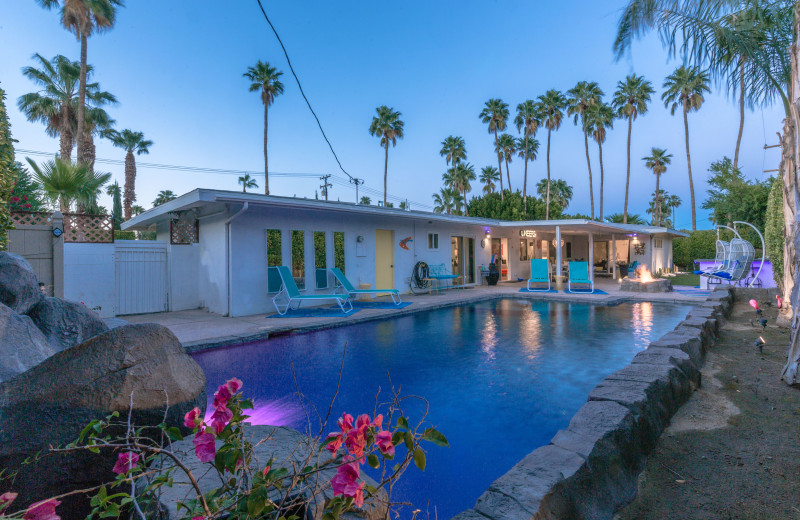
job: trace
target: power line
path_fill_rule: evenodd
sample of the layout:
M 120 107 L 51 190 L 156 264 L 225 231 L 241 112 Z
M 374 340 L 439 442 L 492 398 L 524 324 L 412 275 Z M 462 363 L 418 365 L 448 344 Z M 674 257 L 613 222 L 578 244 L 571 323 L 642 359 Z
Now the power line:
M 321 124 L 321 123 L 304 92 L 299 79 L 293 68 L 287 51 L 281 39 L 269 18 L 262 4 L 261 0 L 257 0 L 259 6 L 263 15 L 276 37 L 281 47 L 286 59 L 291 72 L 296 81 L 301 94 L 317 123 L 318 127 L 330 149 L 341 171 L 351 179 L 353 178 L 343 167 L 338 157 Z

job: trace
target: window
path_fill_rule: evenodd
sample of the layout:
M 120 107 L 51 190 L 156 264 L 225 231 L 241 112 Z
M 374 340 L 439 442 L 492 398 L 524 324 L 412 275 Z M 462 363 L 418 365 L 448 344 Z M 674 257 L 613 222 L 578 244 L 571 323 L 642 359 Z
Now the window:
M 292 275 L 299 290 L 305 290 L 305 261 L 304 256 L 305 252 L 304 245 L 304 231 L 293 230 L 291 234 L 292 268 Z
M 439 247 L 439 237 L 438 233 L 428 233 L 428 248 L 431 249 L 438 249 Z
M 653 247 L 657 249 L 659 249 L 663 248 L 663 240 L 661 239 L 654 239 L 653 242 Z
M 528 261 L 528 257 L 527 240 L 523 238 L 521 240 L 520 238 L 519 260 L 522 261 Z
M 280 276 L 278 272 L 277 267 L 282 265 L 281 230 L 270 229 L 266 231 L 267 274 L 268 282 L 268 292 L 279 292 L 282 284 Z
M 328 287 L 328 275 L 326 261 L 326 233 L 317 231 L 313 233 L 314 243 L 315 279 L 317 289 L 324 289 Z
M 572 246 L 571 242 L 566 242 L 566 257 L 568 258 L 572 258 Z
M 345 255 L 344 246 L 345 242 L 344 237 L 344 232 L 334 232 L 334 266 L 342 271 L 342 273 L 345 273 Z

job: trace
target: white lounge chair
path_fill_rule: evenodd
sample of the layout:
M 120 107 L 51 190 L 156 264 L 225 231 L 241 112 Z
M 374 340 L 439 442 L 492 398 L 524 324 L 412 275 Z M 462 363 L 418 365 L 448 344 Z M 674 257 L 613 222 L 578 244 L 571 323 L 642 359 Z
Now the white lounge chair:
M 338 283 L 337 290 L 341 290 L 351 298 L 355 295 L 364 294 L 368 294 L 389 293 L 395 305 L 400 305 L 402 302 L 398 290 L 394 289 L 356 289 L 340 269 L 335 267 L 329 269 L 336 279 Z
M 281 289 L 272 300 L 277 312 L 283 317 L 296 301 L 298 309 L 303 301 L 316 301 L 335 300 L 344 314 L 348 314 L 354 310 L 349 295 L 345 294 L 324 294 L 302 295 L 300 292 L 288 267 L 284 266 L 276 266 L 282 282 Z M 279 303 L 279 300 L 285 300 L 285 303 Z

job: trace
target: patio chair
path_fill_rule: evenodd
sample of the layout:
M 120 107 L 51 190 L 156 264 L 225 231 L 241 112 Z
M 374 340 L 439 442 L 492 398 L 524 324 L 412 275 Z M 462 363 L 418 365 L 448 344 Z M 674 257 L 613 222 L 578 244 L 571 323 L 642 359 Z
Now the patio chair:
M 335 300 L 344 314 L 352 313 L 353 307 L 349 295 L 345 294 L 324 294 L 302 295 L 299 290 L 296 284 L 289 268 L 285 266 L 278 266 L 277 270 L 280 276 L 282 283 L 281 289 L 272 300 L 277 312 L 283 317 L 296 301 L 298 309 L 303 301 L 316 301 Z M 285 299 L 287 303 L 279 303 L 279 299 Z
M 527 282 L 527 290 L 535 292 L 549 292 L 551 288 L 549 263 L 547 259 L 530 259 L 530 277 Z M 547 284 L 547 288 L 531 289 L 531 283 Z
M 455 284 L 459 277 L 448 270 L 444 263 L 440 264 L 434 265 L 429 265 L 429 270 L 428 277 L 432 280 L 436 280 L 437 284 L 437 289 L 440 293 L 442 289 L 441 285 L 443 281 L 450 281 L 451 285 L 450 288 L 456 287 Z
M 594 285 L 592 280 L 589 277 L 588 262 L 569 262 L 568 292 L 573 293 L 579 292 L 584 293 L 588 291 L 573 291 L 571 286 L 574 284 L 587 284 L 591 287 L 588 293 L 593 293 L 594 289 Z
M 336 289 L 342 291 L 350 297 L 361 294 L 366 294 L 389 293 L 395 305 L 400 305 L 402 302 L 398 290 L 394 289 L 356 289 L 339 268 L 334 267 L 329 269 L 337 281 L 337 285 Z

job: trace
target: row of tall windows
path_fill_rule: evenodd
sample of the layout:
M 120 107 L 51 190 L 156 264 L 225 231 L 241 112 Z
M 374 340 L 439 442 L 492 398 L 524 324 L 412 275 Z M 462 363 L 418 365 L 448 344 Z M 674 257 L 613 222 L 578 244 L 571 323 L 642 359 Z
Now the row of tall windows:
M 304 290 L 306 286 L 305 245 L 305 230 L 290 230 L 290 257 L 288 264 L 284 263 L 282 244 L 282 231 L 277 229 L 268 229 L 266 233 L 268 278 L 268 291 L 273 292 L 280 291 L 281 283 L 280 277 L 275 267 L 285 265 L 289 266 L 296 284 L 300 290 Z M 313 234 L 313 253 L 314 263 L 313 286 L 317 289 L 328 289 L 330 278 L 328 274 L 326 232 L 316 230 Z M 345 273 L 344 232 L 333 232 L 334 267 L 338 268 Z

